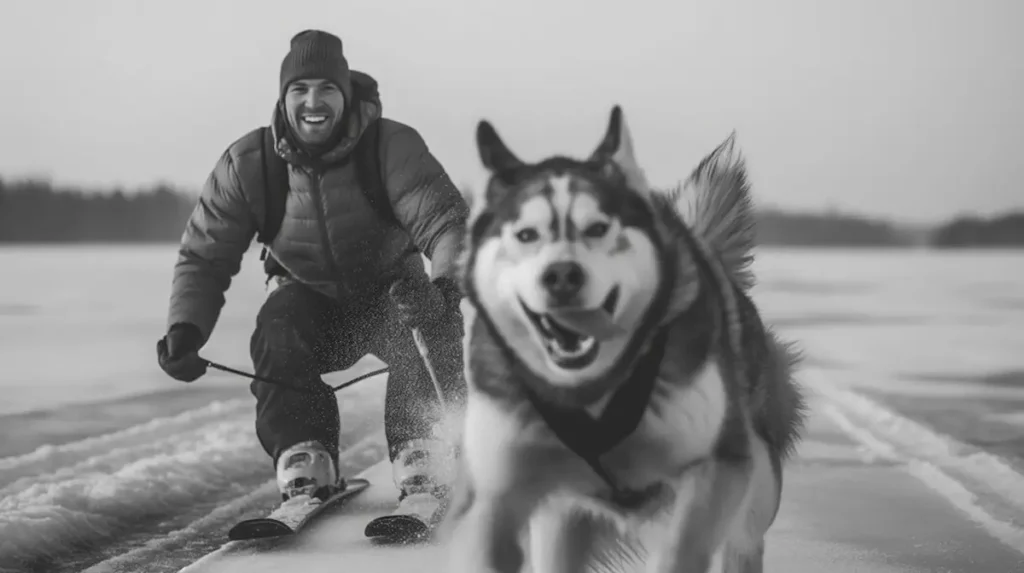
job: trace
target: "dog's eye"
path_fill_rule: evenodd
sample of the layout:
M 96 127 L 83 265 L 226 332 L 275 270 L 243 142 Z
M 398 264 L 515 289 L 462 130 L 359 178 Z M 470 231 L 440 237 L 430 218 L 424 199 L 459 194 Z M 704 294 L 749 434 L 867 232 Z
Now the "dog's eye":
M 596 222 L 587 226 L 584 230 L 584 235 L 589 238 L 601 238 L 607 233 L 610 227 L 608 223 L 604 222 Z
M 535 229 L 531 228 L 524 228 L 516 233 L 515 235 L 518 240 L 523 243 L 529 243 L 534 241 L 539 238 L 539 233 Z

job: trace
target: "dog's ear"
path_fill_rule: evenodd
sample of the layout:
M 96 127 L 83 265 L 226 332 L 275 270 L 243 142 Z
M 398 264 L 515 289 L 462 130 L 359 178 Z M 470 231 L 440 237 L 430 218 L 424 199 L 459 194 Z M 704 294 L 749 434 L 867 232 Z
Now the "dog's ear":
M 604 137 L 591 156 L 591 160 L 613 165 L 625 178 L 628 185 L 633 189 L 640 192 L 646 192 L 650 189 L 645 175 L 636 160 L 631 133 L 625 120 L 621 106 L 615 105 L 612 110 L 606 132 Z
M 484 166 L 493 174 L 501 174 L 515 169 L 522 166 L 523 162 L 511 152 L 502 140 L 493 126 L 487 120 L 481 120 L 478 124 L 476 132 L 476 140 L 479 156 Z

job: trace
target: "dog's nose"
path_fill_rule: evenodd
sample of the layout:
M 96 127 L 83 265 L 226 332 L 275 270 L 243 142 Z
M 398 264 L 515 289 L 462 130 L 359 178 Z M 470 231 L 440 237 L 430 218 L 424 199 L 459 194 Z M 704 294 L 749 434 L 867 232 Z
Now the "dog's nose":
M 585 281 L 585 273 L 581 265 L 572 261 L 563 261 L 550 264 L 542 273 L 541 280 L 544 287 L 553 295 L 559 297 L 567 297 L 575 295 L 581 290 Z

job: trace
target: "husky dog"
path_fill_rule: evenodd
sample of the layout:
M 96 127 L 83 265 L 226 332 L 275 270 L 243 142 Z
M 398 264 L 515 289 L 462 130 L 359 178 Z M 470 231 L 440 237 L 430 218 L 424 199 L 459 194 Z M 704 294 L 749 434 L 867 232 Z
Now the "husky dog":
M 803 424 L 804 401 L 791 375 L 799 356 L 764 326 L 748 293 L 752 285 L 753 216 L 743 160 L 733 150 L 735 132 L 703 160 L 679 189 L 652 191 L 633 154 L 632 140 L 620 107 L 615 105 L 603 141 L 586 161 L 557 156 L 534 164 L 521 161 L 507 148 L 489 122 L 481 121 L 477 130 L 478 151 L 491 176 L 483 193 L 470 199 L 470 225 L 461 263 L 463 285 L 473 312 L 465 340 L 468 393 L 462 435 L 462 483 L 446 519 L 455 573 L 514 573 L 528 561 L 534 573 L 577 573 L 596 566 L 618 571 L 627 561 L 645 558 L 647 571 L 701 573 L 718 566 L 731 573 L 762 572 L 764 537 L 780 505 L 783 462 L 792 452 Z

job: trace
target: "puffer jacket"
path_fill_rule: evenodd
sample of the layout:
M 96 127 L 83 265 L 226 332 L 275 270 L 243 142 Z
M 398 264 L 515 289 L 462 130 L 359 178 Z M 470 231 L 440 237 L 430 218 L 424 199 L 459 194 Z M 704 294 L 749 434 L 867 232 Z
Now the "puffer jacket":
M 420 251 L 431 261 L 431 280 L 443 277 L 454 279 L 456 260 L 465 229 L 469 206 L 416 130 L 395 120 L 382 119 L 379 144 L 383 177 L 391 207 L 400 228 L 381 218 L 358 185 L 353 162 L 344 162 L 368 124 L 381 116 L 382 108 L 375 79 L 366 74 L 353 71 L 353 79 L 363 95 L 349 115 L 348 130 L 340 142 L 315 163 L 294 148 L 286 134 L 285 119 L 276 108 L 271 123 L 279 155 L 287 161 L 289 187 L 284 218 L 269 251 L 290 276 L 346 305 L 356 305 L 383 293 L 396 278 L 426 274 Z M 231 144 L 221 156 L 207 180 L 184 231 L 173 276 L 167 325 L 191 323 L 199 327 L 204 341 L 208 339 L 223 308 L 225 292 L 240 269 L 243 254 L 249 249 L 264 213 L 260 130 L 254 130 Z

